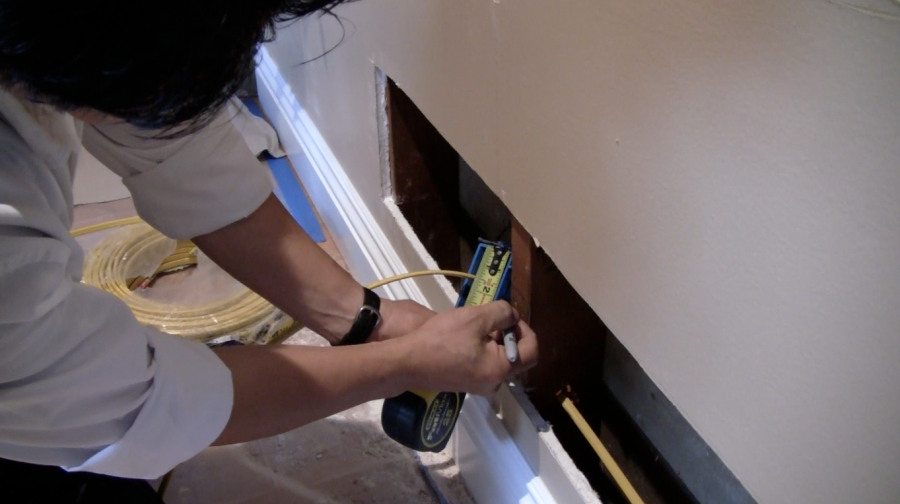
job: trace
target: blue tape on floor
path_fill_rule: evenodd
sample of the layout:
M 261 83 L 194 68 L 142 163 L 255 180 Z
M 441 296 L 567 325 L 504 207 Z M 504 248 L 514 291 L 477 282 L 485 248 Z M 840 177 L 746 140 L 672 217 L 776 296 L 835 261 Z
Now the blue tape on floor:
M 286 158 L 275 159 L 265 154 L 268 165 L 276 181 L 277 186 L 274 191 L 276 195 L 295 220 L 315 242 L 320 243 L 325 241 L 324 233 L 308 200 L 301 187 L 291 166 Z M 250 112 L 257 117 L 264 117 L 256 101 L 251 98 L 244 98 L 243 102 Z
M 276 195 L 295 220 L 315 242 L 321 243 L 325 241 L 324 233 L 313 210 L 302 189 L 291 166 L 286 158 L 268 159 L 268 164 L 277 184 Z

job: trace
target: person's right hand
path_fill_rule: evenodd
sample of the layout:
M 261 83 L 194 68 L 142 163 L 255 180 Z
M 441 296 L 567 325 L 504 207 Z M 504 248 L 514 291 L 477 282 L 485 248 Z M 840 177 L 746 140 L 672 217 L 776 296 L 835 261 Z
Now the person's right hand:
M 537 363 L 538 351 L 536 335 L 519 317 L 513 308 L 505 300 L 475 307 L 463 307 L 436 315 L 408 336 L 411 346 L 410 370 L 418 389 L 466 392 L 481 395 L 489 395 L 496 391 L 507 376 L 530 368 Z M 514 363 L 509 363 L 502 341 L 502 331 L 515 326 L 519 357 Z

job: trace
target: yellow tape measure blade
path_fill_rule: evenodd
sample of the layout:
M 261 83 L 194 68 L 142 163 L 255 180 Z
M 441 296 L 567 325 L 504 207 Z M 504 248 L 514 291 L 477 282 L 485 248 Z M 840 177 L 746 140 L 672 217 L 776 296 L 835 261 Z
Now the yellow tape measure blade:
M 491 246 L 486 247 L 476 272 L 476 277 L 473 281 L 465 302 L 463 306 L 478 306 L 492 302 L 496 299 L 497 291 L 508 261 L 509 261 L 510 254 L 508 250 L 502 250 L 503 254 L 499 261 L 495 274 L 491 275 L 491 266 L 494 262 L 498 248 Z

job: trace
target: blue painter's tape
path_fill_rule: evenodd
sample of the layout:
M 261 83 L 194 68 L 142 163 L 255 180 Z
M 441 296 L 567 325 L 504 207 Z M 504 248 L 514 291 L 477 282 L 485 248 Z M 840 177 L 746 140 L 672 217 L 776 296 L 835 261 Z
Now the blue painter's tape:
M 255 116 L 262 118 L 263 116 L 262 112 L 259 106 L 255 100 L 251 98 L 244 98 L 242 101 L 252 114 Z
M 320 243 L 325 241 L 324 233 L 308 200 L 301 187 L 291 166 L 286 158 L 275 159 L 264 153 L 268 165 L 276 181 L 275 194 L 295 220 L 315 242 Z M 251 113 L 258 117 L 264 117 L 256 101 L 251 98 L 246 98 L 242 101 Z
M 285 158 L 276 159 L 270 158 L 267 162 L 277 184 L 276 195 L 296 221 L 315 242 L 320 243 L 325 242 L 325 235 L 311 206 L 298 182 L 292 167 Z

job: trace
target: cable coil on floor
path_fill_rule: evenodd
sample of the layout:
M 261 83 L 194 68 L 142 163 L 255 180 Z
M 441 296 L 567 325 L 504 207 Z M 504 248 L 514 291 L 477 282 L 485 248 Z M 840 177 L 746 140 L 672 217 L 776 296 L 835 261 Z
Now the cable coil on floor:
M 84 230 L 75 230 L 73 236 L 124 224 L 93 249 L 86 259 L 83 282 L 114 294 L 125 302 L 133 312 L 140 323 L 153 326 L 167 333 L 203 342 L 229 337 L 243 343 L 270 343 L 273 338 L 292 333 L 297 327 L 290 318 L 257 294 L 242 285 L 218 299 L 193 306 L 183 306 L 152 299 L 142 295 L 139 289 L 148 285 L 156 276 L 197 265 L 197 249 L 191 241 L 176 241 L 166 237 L 145 223 L 131 218 Z
M 135 290 L 146 287 L 156 276 L 197 265 L 197 248 L 188 240 L 176 241 L 166 237 L 137 217 L 130 217 L 79 228 L 71 232 L 73 237 L 121 226 L 91 251 L 86 260 L 83 282 L 116 295 L 126 303 L 141 323 L 153 326 L 164 332 L 205 343 L 229 338 L 243 343 L 270 344 L 281 343 L 302 326 L 255 293 L 242 285 L 230 295 L 210 303 L 189 307 L 149 299 Z M 380 280 L 367 286 L 370 290 L 391 283 L 416 277 L 438 275 L 474 278 L 470 273 L 448 270 L 432 270 L 411 272 Z

